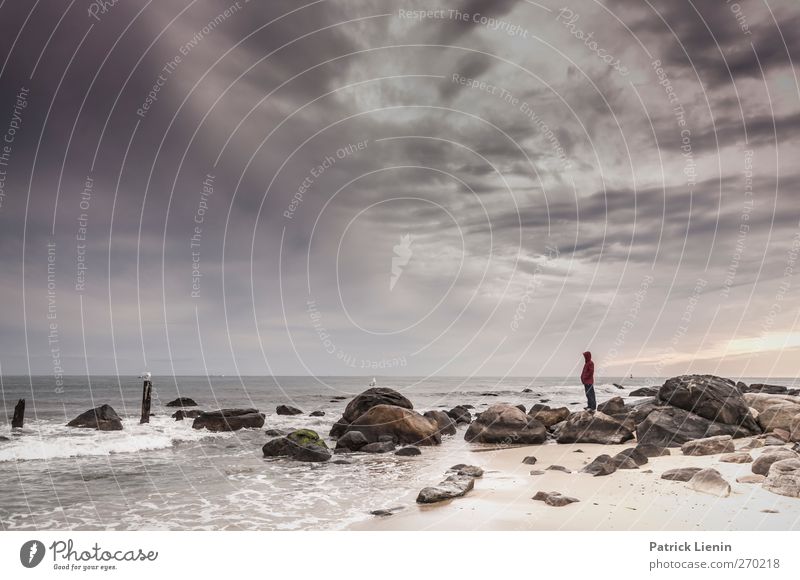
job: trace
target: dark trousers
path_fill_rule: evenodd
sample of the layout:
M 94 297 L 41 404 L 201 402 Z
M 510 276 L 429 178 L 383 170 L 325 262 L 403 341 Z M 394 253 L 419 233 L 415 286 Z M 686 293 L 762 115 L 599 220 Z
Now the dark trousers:
M 593 384 L 584 384 L 585 393 L 587 398 L 588 407 L 592 410 L 596 410 L 597 406 Z

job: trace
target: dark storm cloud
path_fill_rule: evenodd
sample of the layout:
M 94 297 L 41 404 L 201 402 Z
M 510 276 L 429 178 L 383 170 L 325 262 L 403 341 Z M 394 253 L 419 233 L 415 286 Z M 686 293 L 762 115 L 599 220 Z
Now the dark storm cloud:
M 67 6 L 39 3 L 22 33 L 0 80 L 0 137 L 12 112 L 18 87 L 30 87 L 31 98 L 13 151 L 0 218 L 3 306 L 0 364 L 5 371 L 27 371 L 22 303 L 24 297 L 34 372 L 52 372 L 47 343 L 47 241 L 57 242 L 58 318 L 65 358 L 74 372 L 85 372 L 84 335 L 91 372 L 138 371 L 146 364 L 161 372 L 305 372 L 291 347 L 291 337 L 317 372 L 352 372 L 323 352 L 307 311 L 308 286 L 335 341 L 367 355 L 410 350 L 434 337 L 459 313 L 457 330 L 436 343 L 406 374 L 435 369 L 480 328 L 473 355 L 455 361 L 452 373 L 466 373 L 508 333 L 507 321 L 530 279 L 545 272 L 540 311 L 555 310 L 535 354 L 517 372 L 539 373 L 546 360 L 562 373 L 571 357 L 547 350 L 561 340 L 582 342 L 593 332 L 611 332 L 623 322 L 615 310 L 599 328 L 616 292 L 630 296 L 653 263 L 669 278 L 684 252 L 676 296 L 687 296 L 686 283 L 706 274 L 714 287 L 736 257 L 732 287 L 749 291 L 759 276 L 777 277 L 797 224 L 798 169 L 785 161 L 797 153 L 798 106 L 793 83 L 773 76 L 790 73 L 789 58 L 798 58 L 797 6 L 771 2 L 780 29 L 757 1 L 740 3 L 753 32 L 745 37 L 728 5 L 720 3 L 653 2 L 691 58 L 646 3 L 610 2 L 610 6 L 666 65 L 689 114 L 693 151 L 702 175 L 691 194 L 686 184 L 675 115 L 633 39 L 592 2 L 574 2 L 582 26 L 625 59 L 633 74 L 624 79 L 554 20 L 554 14 L 526 2 L 473 0 L 440 6 L 516 23 L 570 55 L 571 63 L 542 43 L 516 38 L 470 21 L 400 19 L 398 9 L 439 7 L 405 2 L 322 2 L 303 8 L 295 2 L 244 3 L 224 19 L 234 1 L 150 2 L 118 3 L 97 21 L 86 15 L 87 2 L 77 2 L 52 33 Z M 745 128 L 757 161 L 753 180 L 756 200 L 742 257 L 735 255 L 744 208 L 742 155 Z M 345 303 L 360 321 L 382 328 L 400 327 L 449 290 L 448 299 L 414 331 L 387 339 L 367 338 L 344 316 Z M 30 7 L 7 1 L 0 10 L 0 61 L 4 61 Z M 75 293 L 78 219 L 88 213 L 88 289 Z M 528 109 L 451 81 L 454 73 L 509 89 Z M 200 296 L 191 298 L 193 257 L 190 241 L 203 208 Z M 174 56 L 183 55 L 145 115 L 136 114 Z M 388 288 L 396 252 L 412 252 L 396 291 Z M 90 173 L 96 187 L 88 210 L 80 206 L 80 193 Z M 524 349 L 529 329 L 509 338 L 509 349 Z M 581 338 L 562 337 L 574 317 L 580 318 Z M 424 47 L 382 49 L 389 45 L 456 45 L 470 50 Z M 679 319 L 682 303 L 664 296 L 667 311 Z M 728 302 L 754 320 L 742 296 Z M 203 181 L 213 174 L 214 193 L 203 199 Z M 724 337 L 728 325 L 708 331 L 709 339 Z M 763 80 L 749 42 L 753 42 L 768 82 Z M 480 327 L 498 302 L 501 308 L 487 327 Z M 22 287 L 23 227 L 25 231 L 25 291 Z M 528 75 L 498 57 L 509 59 L 539 76 Z M 548 257 L 546 246 L 557 245 L 560 257 Z M 505 362 L 485 372 L 506 372 Z M 766 89 L 776 109 L 770 114 Z

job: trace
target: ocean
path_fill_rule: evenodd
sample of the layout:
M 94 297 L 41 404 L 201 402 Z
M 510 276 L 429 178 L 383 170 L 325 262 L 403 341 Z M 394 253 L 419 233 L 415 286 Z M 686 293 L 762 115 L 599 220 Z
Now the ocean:
M 63 393 L 56 392 L 53 377 L 4 376 L 1 385 L 6 422 L 0 425 L 0 453 L 0 530 L 56 529 L 61 530 L 248 530 L 341 529 L 370 516 L 369 511 L 412 503 L 418 489 L 438 482 L 451 464 L 475 462 L 474 446 L 463 441 L 464 426 L 440 446 L 423 448 L 423 455 L 411 458 L 363 454 L 343 455 L 349 464 L 311 464 L 262 457 L 261 448 L 267 439 L 262 428 L 220 434 L 191 428 L 192 420 L 176 421 L 170 417 L 176 409 L 163 406 L 178 396 L 192 397 L 203 410 L 252 406 L 266 414 L 265 428 L 289 429 L 310 428 L 326 437 L 333 423 L 341 416 L 347 401 L 332 401 L 333 396 L 351 397 L 368 388 L 366 377 L 155 377 L 151 423 L 139 425 L 142 380 L 138 378 L 109 376 L 65 377 Z M 478 411 L 500 401 L 529 406 L 540 401 L 577 410 L 586 405 L 582 387 L 575 378 L 378 378 L 378 385 L 397 389 L 411 400 L 416 410 L 448 409 L 458 404 L 472 404 Z M 107 402 L 123 417 L 123 431 L 105 432 L 65 427 L 67 422 L 82 412 Z M 615 395 L 626 396 L 634 388 L 661 384 L 664 380 L 610 378 L 595 387 L 599 403 Z M 11 432 L 10 417 L 17 399 L 27 399 L 25 429 Z M 304 415 L 278 416 L 274 410 L 281 403 L 302 408 Z M 754 378 L 744 380 L 796 387 L 796 379 Z M 324 417 L 307 416 L 316 409 L 326 412 Z

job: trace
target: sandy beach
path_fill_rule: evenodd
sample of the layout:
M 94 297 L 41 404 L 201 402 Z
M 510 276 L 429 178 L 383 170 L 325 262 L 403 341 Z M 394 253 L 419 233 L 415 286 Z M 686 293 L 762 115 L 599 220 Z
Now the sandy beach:
M 671 455 L 648 459 L 649 463 L 633 470 L 620 470 L 610 475 L 596 477 L 580 472 L 581 468 L 602 453 L 612 455 L 634 445 L 562 444 L 543 444 L 500 449 L 487 446 L 466 451 L 456 459 L 484 468 L 485 472 L 466 496 L 433 505 L 417 505 L 413 494 L 396 504 L 404 508 L 391 516 L 376 517 L 353 525 L 350 529 L 365 530 L 737 530 L 791 530 L 800 528 L 800 500 L 767 492 L 758 484 L 736 483 L 736 477 L 751 473 L 752 463 L 740 464 L 720 462 L 721 455 L 684 456 L 679 448 L 670 449 Z M 714 467 L 731 485 L 730 497 L 717 497 L 693 491 L 684 482 L 663 480 L 660 475 L 667 470 L 682 467 Z M 557 491 L 581 501 L 562 507 L 552 507 L 530 498 L 538 491 Z M 546 470 L 550 465 L 561 465 L 572 472 Z M 535 466 L 521 463 L 526 456 L 537 457 Z M 746 445 L 750 438 L 736 439 L 737 450 Z M 755 460 L 764 451 L 764 447 L 749 451 Z M 532 470 L 545 470 L 543 475 L 530 475 Z

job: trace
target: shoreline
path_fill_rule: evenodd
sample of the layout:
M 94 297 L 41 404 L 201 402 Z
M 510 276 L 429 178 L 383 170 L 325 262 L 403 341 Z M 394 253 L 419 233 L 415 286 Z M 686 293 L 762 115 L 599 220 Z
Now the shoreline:
M 636 444 L 607 445 L 574 443 L 533 445 L 508 448 L 483 448 L 468 451 L 470 463 L 484 468 L 484 476 L 475 481 L 475 488 L 465 496 L 436 504 L 420 505 L 415 503 L 416 492 L 405 497 L 395 506 L 379 506 L 384 509 L 400 506 L 404 508 L 390 516 L 372 516 L 344 528 L 349 530 L 440 531 L 520 531 L 524 530 L 575 531 L 781 530 L 800 530 L 800 504 L 797 499 L 771 493 L 754 484 L 736 483 L 736 477 L 751 473 L 752 463 L 725 463 L 720 461 L 721 455 L 683 456 L 679 448 L 670 448 L 670 455 L 652 458 L 638 469 L 619 470 L 610 475 L 597 477 L 579 472 L 582 467 L 601 454 L 613 455 Z M 662 480 L 660 475 L 667 470 L 682 467 L 714 467 L 731 485 L 730 497 L 717 497 L 690 490 L 685 482 Z M 538 491 L 556 491 L 581 500 L 563 507 L 553 507 L 530 498 Z M 550 465 L 562 465 L 572 473 L 546 470 Z M 523 458 L 532 455 L 538 459 L 535 465 L 522 464 Z M 735 440 L 737 450 L 751 441 L 749 437 Z M 750 450 L 754 459 L 770 447 Z M 543 475 L 530 475 L 531 470 L 545 470 Z M 768 513 L 761 510 L 773 510 L 778 513 Z

